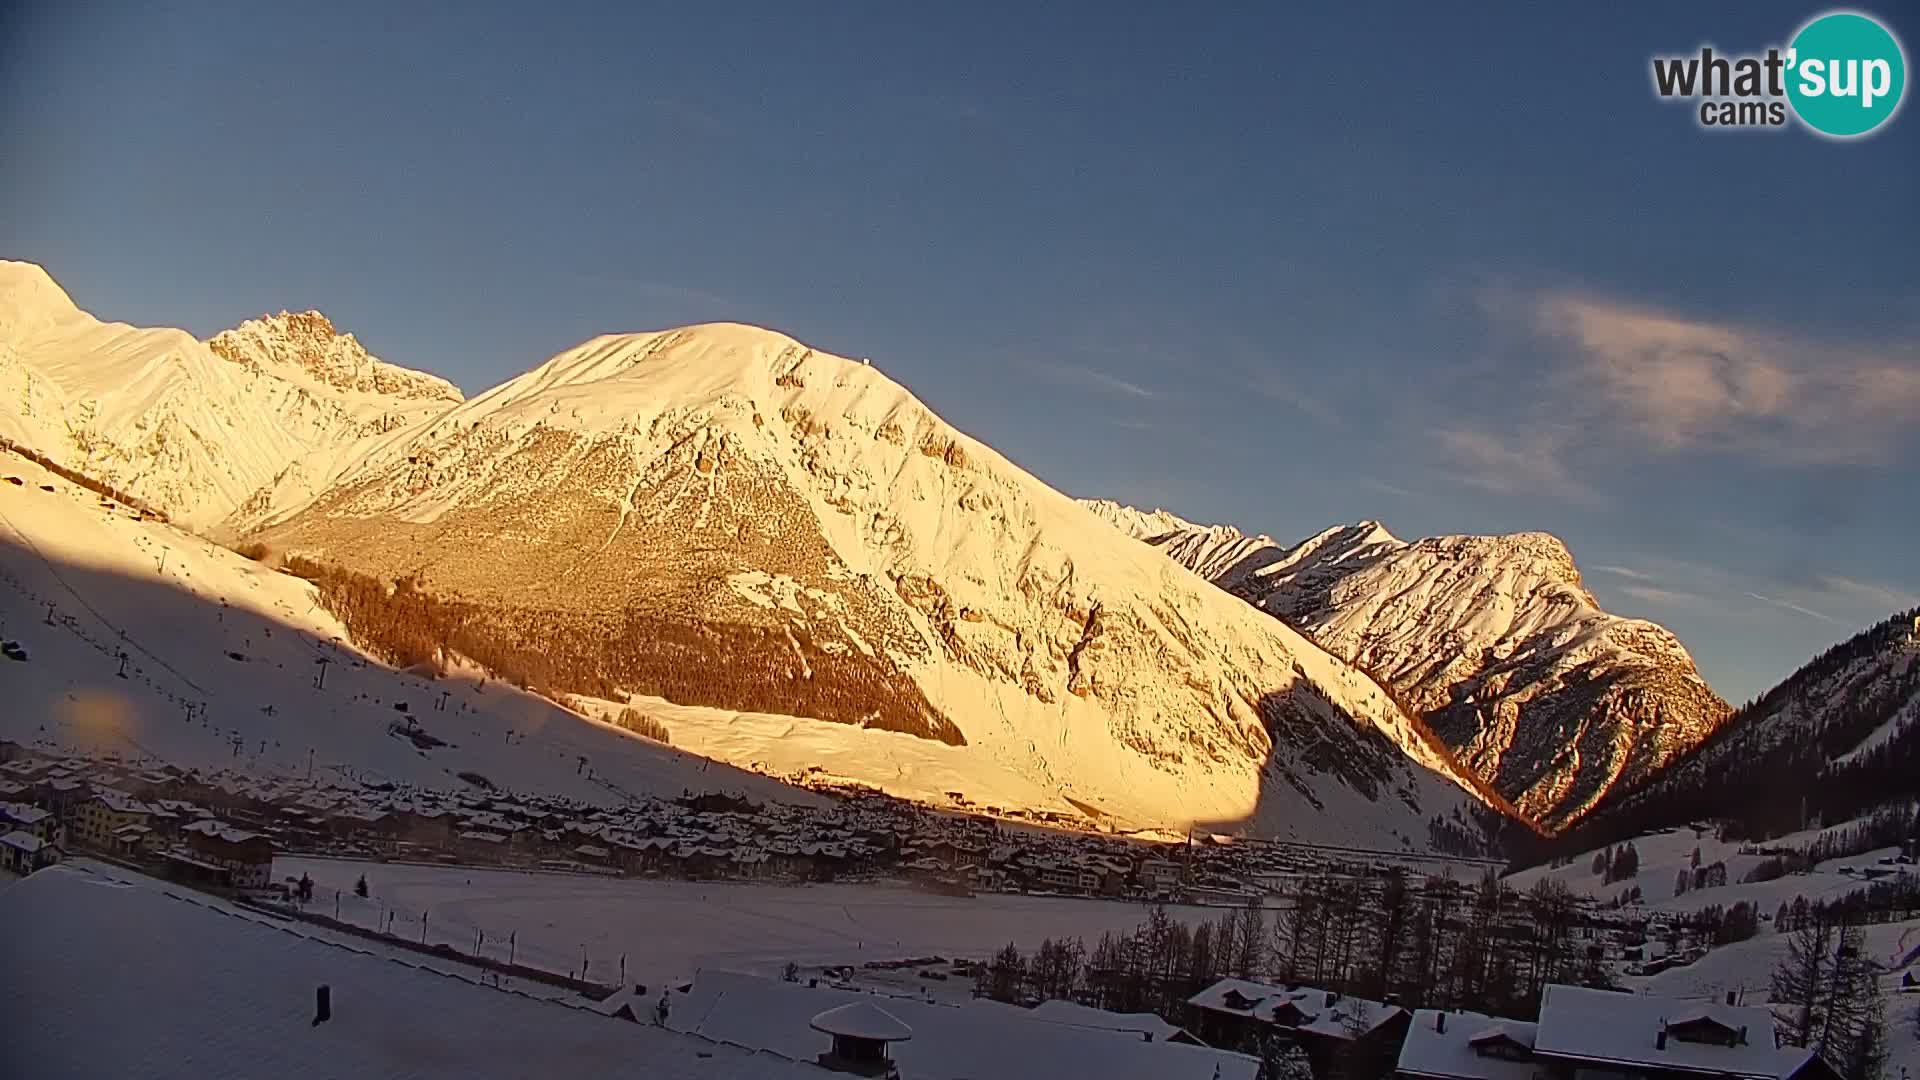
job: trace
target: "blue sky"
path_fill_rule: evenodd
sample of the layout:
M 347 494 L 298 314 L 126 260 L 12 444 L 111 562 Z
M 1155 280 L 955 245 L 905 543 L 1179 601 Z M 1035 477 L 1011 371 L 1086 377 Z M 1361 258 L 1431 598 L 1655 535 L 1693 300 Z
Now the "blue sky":
M 604 11 L 563 4 L 471 8 L 452 20 L 415 5 L 333 5 L 296 16 L 276 5 L 10 6 L 0 21 L 0 255 L 39 261 L 96 315 L 208 333 L 265 311 L 316 306 L 386 359 L 447 375 L 472 393 L 593 334 L 725 318 L 758 323 L 880 365 L 947 417 L 1070 494 L 1109 496 L 1295 540 L 1334 523 L 1376 517 L 1401 536 L 1542 529 L 1566 538 L 1604 605 L 1675 628 L 1723 695 L 1744 700 L 1854 629 L 1920 600 L 1920 197 L 1920 118 L 1910 105 L 1877 137 L 1844 145 L 1790 132 L 1709 133 L 1649 90 L 1650 55 L 1779 45 L 1818 8 L 1754 3 L 1595 10 L 1513 4 L 1463 17 L 1441 4 L 1311 12 L 1282 7 L 952 5 L 621 5 Z M 1871 7 L 1914 53 L 1920 20 Z

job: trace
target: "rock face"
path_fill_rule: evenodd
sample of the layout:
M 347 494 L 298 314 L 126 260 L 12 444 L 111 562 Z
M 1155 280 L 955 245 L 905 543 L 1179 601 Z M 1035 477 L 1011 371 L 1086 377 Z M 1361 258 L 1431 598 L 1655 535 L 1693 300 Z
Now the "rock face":
M 459 392 L 443 380 L 389 365 L 368 356 L 350 336 L 340 337 L 318 313 L 255 320 L 204 344 L 182 330 L 104 323 L 78 308 L 38 265 L 0 261 L 0 434 L 168 511 L 176 521 L 201 530 L 212 530 L 265 489 L 281 488 L 279 499 L 297 499 L 323 485 L 336 467 L 361 455 L 370 441 L 405 429 L 460 402 Z
M 383 398 L 457 404 L 464 399 L 458 389 L 444 379 L 384 362 L 370 355 L 351 334 L 341 334 L 318 310 L 299 313 L 286 312 L 247 321 L 208 340 L 207 346 L 217 355 L 256 374 L 280 378 L 301 377 L 344 396 Z
M 78 311 L 38 268 L 10 263 L 0 281 L 0 433 L 157 504 L 200 531 L 254 541 L 430 596 L 460 623 L 461 660 L 498 661 L 556 697 L 669 709 L 677 733 L 736 764 L 791 763 L 798 746 L 836 775 L 920 799 L 1041 808 L 1100 827 L 1178 830 L 1191 826 L 1375 846 L 1423 848 L 1476 831 L 1485 789 L 1371 677 L 1144 547 L 941 420 L 875 367 L 820 353 L 778 333 L 728 323 L 596 338 L 464 403 L 446 382 L 377 361 L 315 312 L 255 319 L 204 344 L 181 332 L 105 325 Z
M 1194 526 L 1162 511 L 1149 514 L 1109 503 L 1088 503 L 1099 516 L 1252 604 L 1286 621 L 1384 682 L 1444 740 L 1460 760 L 1540 825 L 1557 830 L 1581 818 L 1612 791 L 1649 777 L 1711 735 L 1729 711 L 1701 678 L 1680 641 L 1658 624 L 1608 615 L 1586 592 L 1567 547 L 1548 533 L 1437 537 L 1406 543 L 1375 522 L 1336 527 L 1288 548 L 1227 526 Z

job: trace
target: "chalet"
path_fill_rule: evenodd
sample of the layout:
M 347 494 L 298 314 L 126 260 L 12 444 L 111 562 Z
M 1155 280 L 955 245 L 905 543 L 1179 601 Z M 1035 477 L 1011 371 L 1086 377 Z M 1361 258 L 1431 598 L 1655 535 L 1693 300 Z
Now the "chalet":
M 0 802 L 0 832 L 23 831 L 47 844 L 59 845 L 63 843 L 65 830 L 51 810 L 24 803 Z
M 1138 1037 L 1145 1041 L 1173 1042 L 1196 1046 L 1207 1046 L 1204 1042 L 1188 1031 L 1171 1023 L 1154 1013 L 1122 1013 L 1056 999 L 1045 1001 L 1025 1012 L 1033 1018 L 1077 1027 L 1111 1031 Z
M 443 849 L 452 848 L 454 835 L 452 815 L 436 807 L 409 805 L 396 809 L 390 816 L 392 831 L 396 841 Z
M 59 861 L 60 849 L 32 833 L 22 830 L 15 830 L 0 836 L 0 868 L 22 876 Z
M 1230 1080 L 1255 1080 L 1259 1059 L 1172 1039 L 1144 1039 L 1138 1030 L 1064 1022 L 996 1002 L 975 1002 L 958 1006 L 927 1001 L 917 996 L 899 997 L 702 969 L 686 996 L 676 994 L 666 1026 L 713 1040 L 718 1044 L 741 1046 L 858 1075 L 874 1075 L 877 1046 L 844 1044 L 840 1037 L 887 1042 L 883 1053 L 897 1064 L 899 1074 L 929 1080 L 1058 1080 L 1063 1076 L 1092 1076 L 1107 1080 L 1163 1080 L 1170 1077 Z
M 361 806 L 343 806 L 334 809 L 325 816 L 325 826 L 330 834 L 339 839 L 353 838 L 374 841 L 376 848 L 381 840 L 391 840 L 395 829 L 386 812 Z
M 1404 1080 L 1550 1080 L 1550 1069 L 1534 1058 L 1535 1024 L 1462 1011 L 1420 1010 L 1414 1013 L 1398 1057 L 1395 1073 Z
M 1356 1080 L 1385 1077 L 1392 1073 L 1399 1048 L 1412 1018 L 1399 1006 L 1306 987 L 1280 987 L 1248 980 L 1227 977 L 1188 999 L 1194 1033 L 1211 1045 L 1245 1049 L 1259 1046 L 1271 1035 L 1298 1044 L 1311 1062 L 1314 1076 L 1320 1080 L 1337 1075 Z
M 74 776 L 49 772 L 41 777 L 30 790 L 34 802 L 51 808 L 63 821 L 72 821 L 89 798 L 92 787 L 86 780 Z
M 152 812 L 145 804 L 114 788 L 102 788 L 77 807 L 73 816 L 75 839 L 82 844 L 104 850 L 115 849 L 115 834 L 129 826 L 147 826 Z
M 167 845 L 165 838 L 159 831 L 147 824 L 129 824 L 114 830 L 106 844 L 101 846 L 107 850 L 138 860 L 148 859 L 164 851 Z
M 1151 896 L 1169 896 L 1180 884 L 1183 873 L 1179 864 L 1170 860 L 1158 858 L 1147 858 L 1140 863 L 1137 872 L 1140 888 Z
M 1669 1080 L 1719 1076 L 1731 1080 L 1829 1080 L 1830 1071 L 1812 1050 L 1778 1046 L 1772 1013 L 1763 1008 L 1679 1000 L 1554 984 L 1544 988 L 1533 1048 L 1533 1059 L 1555 1079 L 1578 1076 L 1579 1080 L 1626 1080 L 1630 1077 Z
M 1076 892 L 1081 890 L 1082 882 L 1079 867 L 1069 864 L 1049 861 L 1038 864 L 1032 878 L 1042 887 L 1059 892 Z
M 504 862 L 509 849 L 508 837 L 499 833 L 476 829 L 459 831 L 454 838 L 454 851 L 462 858 L 475 862 Z
M 233 887 L 241 889 L 260 889 L 268 887 L 272 879 L 273 846 L 270 840 L 262 835 L 230 827 L 210 818 L 196 822 L 182 829 L 191 851 L 200 861 L 224 868 L 229 871 Z

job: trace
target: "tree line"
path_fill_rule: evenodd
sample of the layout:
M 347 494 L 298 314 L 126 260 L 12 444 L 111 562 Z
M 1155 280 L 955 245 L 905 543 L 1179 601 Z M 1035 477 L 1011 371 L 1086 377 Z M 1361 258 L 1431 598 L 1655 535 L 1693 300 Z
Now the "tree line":
M 457 655 L 518 686 L 558 700 L 565 693 L 623 702 L 629 695 L 651 695 L 680 704 L 794 715 L 906 733 L 954 745 L 966 742 L 957 728 L 931 705 L 914 682 L 882 656 L 828 648 L 803 627 L 708 623 L 656 616 L 631 607 L 603 625 L 581 625 L 583 619 L 563 612 L 482 604 L 433 596 L 413 575 L 389 581 L 297 555 L 286 558 L 283 568 L 316 584 L 321 604 L 344 624 L 355 643 L 389 665 L 443 670 Z
M 1920 607 L 1896 615 L 1827 650 L 1760 697 L 1739 708 L 1708 738 L 1661 772 L 1611 798 L 1599 813 L 1550 841 L 1531 844 L 1514 852 L 1522 861 L 1539 861 L 1565 852 L 1586 850 L 1661 828 L 1702 820 L 1718 820 L 1724 839 L 1762 840 L 1799 830 L 1810 820 L 1844 821 L 1893 807 L 1912 807 L 1913 777 L 1920 774 L 1920 725 L 1891 725 L 1899 710 L 1920 691 L 1920 664 L 1900 664 L 1887 659 L 1907 648 Z M 1751 733 L 1796 720 L 1785 715 L 1795 711 L 1820 717 L 1822 723 L 1792 737 L 1756 745 Z M 1871 735 L 1886 733 L 1873 747 L 1855 752 Z
M 1799 924 L 1788 937 L 1786 953 L 1771 976 L 1770 999 L 1777 1023 L 1777 1032 L 1784 1045 L 1813 1048 L 1844 1080 L 1877 1080 L 1883 1073 L 1888 1049 L 1884 998 L 1879 986 L 1880 967 L 1870 955 L 1861 926 L 1817 915 Z
M 1298 985 L 1416 1008 L 1464 1008 L 1520 1018 L 1536 1017 L 1541 989 L 1551 981 L 1610 986 L 1599 948 L 1579 932 L 1586 923 L 1566 885 L 1548 878 L 1520 893 L 1490 873 L 1471 886 L 1448 877 L 1413 879 L 1399 871 L 1355 878 L 1329 873 L 1300 878 L 1283 896 L 1283 906 L 1269 910 L 1257 899 L 1208 921 L 1187 924 L 1156 905 L 1133 933 L 1104 933 L 1090 948 L 1083 939 L 1046 940 L 1029 956 L 1010 943 L 975 970 L 977 994 L 1008 1002 L 1065 999 L 1119 1012 L 1151 1012 L 1184 1024 L 1187 1000 L 1227 976 Z

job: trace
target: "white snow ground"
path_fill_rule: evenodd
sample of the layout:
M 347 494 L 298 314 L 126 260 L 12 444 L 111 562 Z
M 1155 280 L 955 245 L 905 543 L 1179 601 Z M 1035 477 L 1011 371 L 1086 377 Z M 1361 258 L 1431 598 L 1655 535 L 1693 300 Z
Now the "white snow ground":
M 0 709 L 0 737 L 97 755 L 281 776 L 380 778 L 442 789 L 461 787 L 457 772 L 475 771 L 504 787 L 611 803 L 625 790 L 677 795 L 684 789 L 739 792 L 758 799 L 809 802 L 818 796 L 595 723 L 497 681 L 425 678 L 387 668 L 346 645 L 344 628 L 316 604 L 311 585 L 158 522 L 146 521 L 12 455 L 0 456 L 0 633 L 25 644 L 30 660 L 4 663 L 7 708 Z M 427 752 L 388 732 L 398 702 L 446 747 Z M 314 688 L 320 659 L 327 659 L 324 690 Z M 127 678 L 118 677 L 120 651 L 128 653 Z M 446 711 L 434 710 L 445 692 Z
M 629 980 L 654 985 L 691 978 L 700 968 L 722 969 L 777 976 L 789 960 L 808 968 L 927 956 L 984 959 L 1011 941 L 1030 952 L 1043 938 L 1082 937 L 1090 949 L 1104 931 L 1131 933 L 1148 914 L 1142 903 L 988 893 L 969 898 L 937 895 L 894 884 L 773 885 L 738 882 L 689 882 L 283 857 L 275 861 L 275 879 L 309 874 L 319 888 L 313 910 L 331 916 L 337 889 L 342 919 L 375 928 L 393 911 L 395 933 L 418 936 L 425 911 L 427 939 L 470 951 L 481 931 L 485 955 L 506 959 L 508 934 L 516 934 L 516 958 L 562 973 L 579 970 L 584 950 L 590 978 L 612 980 L 624 953 Z M 1189 922 L 1219 917 L 1216 909 L 1172 907 L 1169 914 Z M 933 988 L 965 995 L 966 980 L 950 980 Z M 364 873 L 370 894 L 362 901 L 351 890 Z M 908 984 L 929 985 L 907 970 Z
M 1868 886 L 1860 871 L 1868 867 L 1887 869 L 1879 860 L 1899 851 L 1891 847 L 1821 863 L 1815 870 L 1760 883 L 1742 883 L 1739 879 L 1766 856 L 1739 854 L 1739 844 L 1716 840 L 1711 833 L 1682 828 L 1636 837 L 1633 842 L 1640 857 L 1640 874 L 1609 884 L 1591 872 L 1592 851 L 1581 854 L 1569 867 L 1528 869 L 1506 879 L 1515 888 L 1525 890 L 1545 876 L 1561 880 L 1577 893 L 1605 899 L 1638 884 L 1645 902 L 1628 910 L 1688 914 L 1716 904 L 1725 908 L 1742 901 L 1757 903 L 1762 920 L 1756 938 L 1712 949 L 1695 962 L 1651 976 L 1621 976 L 1621 983 L 1636 991 L 1683 999 L 1718 1000 L 1728 991 L 1740 993 L 1748 1005 L 1765 1003 L 1771 974 L 1785 953 L 1787 937 L 1776 932 L 1771 921 L 1777 906 L 1804 895 L 1808 900 L 1831 899 Z M 1869 954 L 1886 968 L 1887 1016 L 1891 1056 L 1886 1076 L 1897 1080 L 1902 1066 L 1920 1075 L 1920 1041 L 1914 1033 L 1920 994 L 1898 994 L 1899 977 L 1910 970 L 1920 979 L 1920 963 L 1906 962 L 1920 946 L 1920 920 L 1864 926 Z M 1728 885 L 1672 895 L 1676 877 L 1697 845 L 1703 866 L 1724 860 L 1728 869 Z M 1821 834 L 1818 829 L 1769 840 L 1767 847 L 1804 848 Z
M 812 1066 L 490 988 L 429 970 L 414 962 L 312 937 L 306 927 L 231 908 L 150 878 L 111 879 L 76 868 L 54 867 L 0 887 L 0 917 L 11 930 L 0 941 L 0 1007 L 13 1022 L 0 1046 L 0 1075 L 48 1080 L 118 1076 L 209 1079 L 310 1076 L 395 1080 L 432 1076 L 483 1078 L 634 1075 L 665 1080 L 764 1080 L 818 1072 Z M 316 1024 L 316 987 L 330 987 L 331 1017 Z M 806 1047 L 825 1050 L 824 1035 Z
M 1809 901 L 1835 897 L 1867 887 L 1867 880 L 1857 872 L 1867 867 L 1880 867 L 1879 859 L 1898 854 L 1898 848 L 1881 849 L 1851 857 L 1824 861 L 1814 871 L 1787 875 L 1769 882 L 1745 883 L 1740 880 L 1767 856 L 1740 854 L 1740 843 L 1716 840 L 1710 831 L 1679 828 L 1633 838 L 1640 861 L 1639 875 L 1610 883 L 1592 872 L 1593 851 L 1580 854 L 1571 865 L 1557 868 L 1534 867 L 1507 878 L 1512 887 L 1523 891 L 1548 876 L 1564 883 L 1575 893 L 1608 900 L 1637 885 L 1642 891 L 1642 903 L 1635 909 L 1649 912 L 1692 913 L 1713 905 L 1729 907 L 1740 901 L 1756 903 L 1761 916 L 1772 916 L 1779 905 L 1804 895 Z M 1690 866 L 1691 852 L 1698 847 L 1702 867 L 1723 861 L 1727 866 L 1728 885 L 1673 894 L 1679 870 Z M 1821 834 L 1815 829 L 1768 841 L 1763 847 L 1804 848 Z

